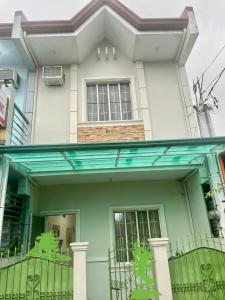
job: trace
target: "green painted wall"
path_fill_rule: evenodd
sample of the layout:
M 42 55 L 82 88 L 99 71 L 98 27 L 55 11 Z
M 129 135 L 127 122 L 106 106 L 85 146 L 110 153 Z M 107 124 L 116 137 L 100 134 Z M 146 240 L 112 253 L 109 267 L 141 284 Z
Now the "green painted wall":
M 39 210 L 50 210 L 71 209 L 73 208 L 80 209 L 81 225 L 80 223 L 81 237 L 81 241 L 90 241 L 89 257 L 94 257 L 105 256 L 110 245 L 109 207 L 128 206 L 163 204 L 165 212 L 166 222 L 169 236 L 178 239 L 185 235 L 190 234 L 190 231 L 185 199 L 180 183 L 176 181 L 153 181 L 149 182 L 145 182 L 129 182 L 86 184 L 52 186 L 40 187 Z
M 186 183 L 187 191 L 189 199 L 190 206 L 193 223 L 195 234 L 204 234 L 209 236 L 210 234 L 210 229 L 208 220 L 206 207 L 204 197 L 201 186 L 201 179 L 199 175 L 199 173 L 196 173 L 188 179 Z
M 127 182 L 82 184 L 49 186 L 41 186 L 40 189 L 38 204 L 38 210 L 80 209 L 80 223 L 81 241 L 89 241 L 87 273 L 88 287 L 88 300 L 109 299 L 108 279 L 107 250 L 110 245 L 110 236 L 112 236 L 112 231 L 109 220 L 110 216 L 110 207 L 148 205 L 162 204 L 164 206 L 165 220 L 169 237 L 173 239 L 180 239 L 184 236 L 191 235 L 190 227 L 183 188 L 179 181 L 171 180 L 163 181 Z M 35 208 L 38 194 L 36 190 L 35 195 Z

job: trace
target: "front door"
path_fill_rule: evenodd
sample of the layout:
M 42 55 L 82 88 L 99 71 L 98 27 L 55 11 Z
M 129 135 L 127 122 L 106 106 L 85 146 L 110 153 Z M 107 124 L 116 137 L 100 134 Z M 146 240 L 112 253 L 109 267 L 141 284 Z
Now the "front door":
M 30 249 L 34 247 L 35 243 L 36 237 L 40 235 L 44 232 L 45 224 L 45 217 L 41 216 L 33 215 L 31 215 L 31 224 L 30 239 L 29 243 L 30 245 Z

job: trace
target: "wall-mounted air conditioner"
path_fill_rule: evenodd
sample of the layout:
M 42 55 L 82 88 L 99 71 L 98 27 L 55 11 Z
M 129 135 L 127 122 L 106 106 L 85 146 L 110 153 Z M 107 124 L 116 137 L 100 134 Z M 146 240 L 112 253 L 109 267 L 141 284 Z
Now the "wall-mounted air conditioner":
M 64 85 L 65 79 L 65 75 L 64 75 L 62 66 L 44 66 L 43 68 L 43 72 L 42 76 L 44 80 L 45 84 L 45 85 L 50 86 L 60 86 Z
M 16 73 L 16 69 L 0 69 L 0 84 L 5 84 L 7 86 L 8 84 L 12 84 L 14 87 L 18 89 L 20 84 L 20 78 L 17 72 Z

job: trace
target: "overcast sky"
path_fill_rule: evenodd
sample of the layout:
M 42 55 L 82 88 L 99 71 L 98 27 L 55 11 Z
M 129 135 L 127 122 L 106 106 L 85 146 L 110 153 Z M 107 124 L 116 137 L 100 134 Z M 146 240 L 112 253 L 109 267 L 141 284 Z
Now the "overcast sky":
M 159 0 L 155 1 L 151 0 L 120 0 L 128 7 L 142 17 L 179 17 L 185 6 L 193 6 L 195 13 L 200 33 L 196 43 L 187 63 L 187 69 L 190 85 L 196 76 L 200 76 L 225 43 L 225 0 Z M 0 22 L 12 22 L 15 10 L 23 10 L 29 20 L 60 19 L 69 19 L 85 5 L 90 1 L 87 0 L 0 0 Z M 218 135 L 225 135 L 225 72 L 215 90 L 215 94 L 220 102 L 220 111 L 216 114 L 211 114 L 216 133 Z M 210 68 L 205 77 L 205 87 L 216 76 L 225 65 L 225 48 L 214 63 Z

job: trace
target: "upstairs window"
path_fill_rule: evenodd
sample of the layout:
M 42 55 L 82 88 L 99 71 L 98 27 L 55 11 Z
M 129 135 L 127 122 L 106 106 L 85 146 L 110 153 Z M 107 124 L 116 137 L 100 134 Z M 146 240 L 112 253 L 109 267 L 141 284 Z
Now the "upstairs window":
M 87 84 L 87 109 L 88 121 L 110 121 L 131 120 L 132 118 L 131 93 L 130 95 L 130 82 L 123 82 L 121 83 L 97 84 Z

